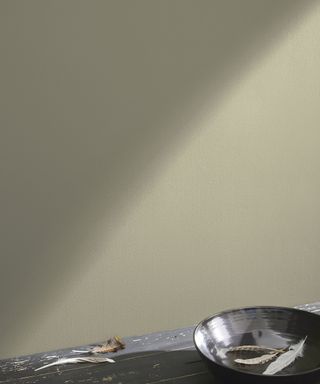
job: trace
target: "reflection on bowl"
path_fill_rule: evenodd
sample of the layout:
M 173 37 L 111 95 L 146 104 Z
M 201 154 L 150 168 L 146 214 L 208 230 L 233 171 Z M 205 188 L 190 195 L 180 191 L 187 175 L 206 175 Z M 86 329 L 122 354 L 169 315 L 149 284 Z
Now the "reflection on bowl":
M 194 342 L 198 351 L 216 377 L 227 383 L 253 383 L 304 383 L 309 382 L 320 383 L 320 316 L 312 313 L 292 308 L 264 306 L 265 307 L 253 307 L 230 310 L 212 316 L 200 322 L 194 330 Z M 267 366 L 295 345 L 305 339 L 302 356 L 297 356 L 292 363 L 272 375 L 265 373 Z M 252 346 L 243 350 L 237 349 L 231 353 L 230 349 L 238 346 Z M 272 354 L 272 350 L 276 350 L 269 360 L 261 358 L 261 356 Z M 247 359 L 258 358 L 253 364 L 249 364 Z

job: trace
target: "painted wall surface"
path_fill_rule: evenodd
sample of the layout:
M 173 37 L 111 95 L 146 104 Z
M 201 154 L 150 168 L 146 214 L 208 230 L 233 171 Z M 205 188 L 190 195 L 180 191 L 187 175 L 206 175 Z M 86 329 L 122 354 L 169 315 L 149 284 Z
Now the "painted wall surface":
M 0 328 L 0 358 L 101 341 L 115 334 L 124 336 L 188 326 L 215 312 L 232 307 L 263 304 L 292 305 L 319 300 L 320 197 L 320 2 L 287 0 L 195 1 L 187 0 L 127 1 L 1 0 L 0 5 L 0 182 L 0 283 L 1 305 Z

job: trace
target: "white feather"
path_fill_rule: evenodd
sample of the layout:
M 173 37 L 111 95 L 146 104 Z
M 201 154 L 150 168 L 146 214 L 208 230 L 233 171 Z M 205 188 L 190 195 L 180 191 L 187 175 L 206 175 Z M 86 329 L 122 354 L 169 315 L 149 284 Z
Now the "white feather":
M 98 356 L 96 357 L 86 357 L 66 358 L 61 358 L 56 361 L 38 368 L 34 370 L 36 371 L 52 366 L 64 364 L 82 363 L 86 362 L 91 363 L 102 363 L 104 362 L 115 363 L 115 361 L 111 359 L 103 357 Z
M 291 346 L 288 351 L 279 356 L 275 361 L 271 363 L 263 373 L 263 374 L 268 375 L 272 375 L 282 370 L 291 364 L 297 358 L 302 356 L 303 355 L 304 345 L 307 337 L 296 344 Z

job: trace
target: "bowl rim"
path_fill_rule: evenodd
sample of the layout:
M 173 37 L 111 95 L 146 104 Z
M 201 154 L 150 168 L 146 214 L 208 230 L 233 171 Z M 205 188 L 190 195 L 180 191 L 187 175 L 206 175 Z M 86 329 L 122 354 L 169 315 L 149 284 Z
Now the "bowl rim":
M 216 313 L 205 318 L 199 322 L 195 327 L 193 333 L 193 341 L 195 346 L 199 353 L 212 363 L 230 371 L 233 371 L 243 375 L 248 375 L 253 377 L 257 377 L 272 378 L 274 377 L 279 378 L 281 377 L 286 378 L 302 376 L 318 373 L 320 372 L 320 367 L 305 371 L 296 373 L 280 375 L 266 375 L 258 373 L 250 372 L 246 372 L 242 370 L 235 368 L 227 366 L 218 362 L 214 361 L 209 358 L 201 351 L 196 342 L 196 333 L 199 329 L 204 323 L 209 321 L 216 317 L 218 317 L 229 313 L 246 310 L 261 309 L 269 309 L 289 311 L 293 312 L 306 314 L 308 316 L 317 318 L 320 323 L 320 315 L 314 313 L 306 310 L 292 307 L 281 306 L 267 305 L 261 305 L 259 306 L 249 306 L 234 308 L 227 309 Z

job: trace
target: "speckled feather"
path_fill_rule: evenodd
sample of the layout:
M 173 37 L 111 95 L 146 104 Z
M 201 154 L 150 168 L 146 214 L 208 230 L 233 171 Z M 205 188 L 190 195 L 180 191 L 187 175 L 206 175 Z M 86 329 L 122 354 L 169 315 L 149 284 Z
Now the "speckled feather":
M 264 364 L 275 358 L 279 353 L 280 352 L 275 352 L 277 353 L 269 354 L 265 354 L 254 358 L 246 359 L 235 359 L 234 361 L 239 364 L 249 365 L 253 365 Z

